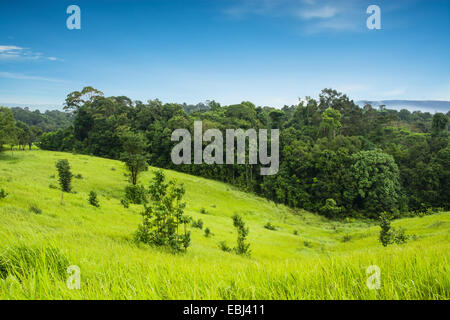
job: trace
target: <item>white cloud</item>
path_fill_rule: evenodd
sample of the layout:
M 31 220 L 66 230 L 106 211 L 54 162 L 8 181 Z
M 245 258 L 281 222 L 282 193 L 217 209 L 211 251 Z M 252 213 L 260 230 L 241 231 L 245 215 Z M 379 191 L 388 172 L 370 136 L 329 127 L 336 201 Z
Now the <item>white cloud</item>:
M 63 80 L 49 78 L 37 76 L 33 76 L 25 75 L 20 73 L 2 72 L 0 70 L 0 78 L 4 78 L 18 80 L 27 80 L 38 81 L 57 82 L 63 82 Z
M 39 52 L 35 52 L 29 49 L 13 45 L 0 45 L 0 60 L 10 60 L 14 61 L 23 60 L 37 60 L 44 59 L 52 61 L 60 61 L 60 59 L 53 57 L 47 57 L 43 54 Z
M 0 45 L 0 53 L 16 51 L 19 50 L 23 50 L 23 48 L 16 46 L 12 46 Z
M 337 8 L 329 6 L 325 6 L 318 8 L 301 10 L 300 13 L 300 17 L 303 19 L 307 20 L 317 18 L 323 19 L 330 18 L 334 17 L 339 11 Z

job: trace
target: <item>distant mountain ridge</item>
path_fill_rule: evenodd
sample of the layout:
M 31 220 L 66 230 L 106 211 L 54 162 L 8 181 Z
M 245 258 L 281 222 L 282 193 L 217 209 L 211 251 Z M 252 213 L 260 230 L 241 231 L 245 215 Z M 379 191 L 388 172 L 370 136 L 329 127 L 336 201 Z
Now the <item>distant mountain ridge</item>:
M 387 109 L 393 109 L 397 110 L 406 109 L 410 111 L 418 111 L 434 113 L 439 112 L 446 113 L 450 111 L 450 101 L 428 100 L 384 100 L 376 101 L 362 100 L 355 103 L 362 107 L 366 104 L 370 104 L 374 107 L 378 107 L 381 105 L 385 105 Z

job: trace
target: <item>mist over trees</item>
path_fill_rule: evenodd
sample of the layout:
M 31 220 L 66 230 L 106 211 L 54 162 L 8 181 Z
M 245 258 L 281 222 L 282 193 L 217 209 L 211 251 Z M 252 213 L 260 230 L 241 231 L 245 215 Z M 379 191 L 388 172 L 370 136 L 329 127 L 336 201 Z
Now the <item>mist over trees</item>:
M 233 184 L 243 190 L 255 193 L 273 201 L 338 218 L 349 216 L 377 217 L 383 210 L 397 215 L 413 211 L 425 211 L 430 208 L 450 208 L 450 168 L 449 115 L 389 110 L 382 106 L 376 109 L 367 104 L 361 108 L 345 95 L 331 89 L 324 89 L 317 100 L 309 97 L 293 106 L 285 106 L 281 109 L 257 106 L 247 101 L 235 105 L 223 106 L 213 100 L 196 106 L 173 103 L 164 103 L 159 100 L 135 101 L 123 96 L 105 97 L 102 92 L 91 87 L 87 87 L 80 91 L 76 91 L 68 95 L 65 107 L 73 121 L 70 125 L 42 135 L 39 146 L 43 149 L 74 152 L 128 161 L 130 172 L 145 170 L 144 157 L 149 165 L 176 170 Z M 224 133 L 226 129 L 280 129 L 280 166 L 278 174 L 271 176 L 260 176 L 260 164 L 230 165 L 174 165 L 169 157 L 175 142 L 171 142 L 171 134 L 175 129 L 186 128 L 192 133 L 195 120 L 202 120 L 204 131 L 215 127 Z

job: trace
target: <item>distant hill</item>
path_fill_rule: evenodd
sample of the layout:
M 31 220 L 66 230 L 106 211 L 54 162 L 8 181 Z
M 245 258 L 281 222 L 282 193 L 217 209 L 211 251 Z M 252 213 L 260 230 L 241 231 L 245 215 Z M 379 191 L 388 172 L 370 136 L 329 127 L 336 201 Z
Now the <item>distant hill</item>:
M 442 101 L 432 100 L 428 101 L 416 100 L 388 100 L 374 101 L 363 100 L 355 102 L 361 107 L 366 104 L 370 104 L 374 107 L 378 107 L 381 105 L 385 105 L 387 109 L 393 109 L 397 110 L 406 109 L 410 111 L 417 111 L 428 112 L 432 113 L 441 112 L 446 113 L 450 111 L 450 101 Z

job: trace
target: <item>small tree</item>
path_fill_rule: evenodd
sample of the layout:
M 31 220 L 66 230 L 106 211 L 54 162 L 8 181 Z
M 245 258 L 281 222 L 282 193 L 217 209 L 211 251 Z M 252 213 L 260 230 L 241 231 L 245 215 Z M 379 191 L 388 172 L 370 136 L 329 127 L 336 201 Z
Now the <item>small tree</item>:
M 150 205 L 144 204 L 144 211 L 142 212 L 143 222 L 138 228 L 135 238 L 138 241 L 159 246 L 167 246 L 171 248 L 175 251 L 180 251 L 183 247 L 185 251 L 190 244 L 190 232 L 188 232 L 186 227 L 191 221 L 190 217 L 184 216 L 184 209 L 187 204 L 181 201 L 185 193 L 185 189 L 183 185 L 176 185 L 174 181 L 165 182 L 165 176 L 162 170 L 157 170 L 148 191 L 150 198 Z M 184 230 L 180 230 L 182 225 Z
M 129 130 L 123 130 L 120 134 L 120 139 L 122 143 L 124 151 L 121 155 L 120 158 L 125 164 L 130 174 L 130 181 L 133 185 L 137 184 L 138 177 L 140 173 L 147 170 L 148 166 L 147 160 L 148 156 L 146 151 L 148 144 L 145 136 L 141 133 L 135 133 Z
M 97 193 L 94 191 L 90 191 L 88 200 L 91 205 L 96 207 L 100 207 L 99 202 L 97 197 Z
M 61 159 L 56 163 L 56 167 L 58 171 L 59 181 L 62 192 L 61 197 L 61 203 L 63 200 L 63 193 L 66 192 L 70 192 L 71 190 L 71 184 L 72 176 L 73 176 L 70 170 L 70 166 L 68 160 L 66 159 Z
M 246 238 L 248 235 L 249 231 L 248 227 L 245 227 L 245 224 L 242 218 L 237 214 L 236 214 L 232 217 L 233 221 L 233 224 L 237 230 L 238 234 L 237 241 L 237 245 L 234 249 L 235 252 L 240 255 L 246 255 L 250 256 L 251 252 L 249 248 L 250 244 L 245 242 Z
M 382 245 L 386 247 L 388 244 L 392 243 L 392 233 L 390 219 L 391 221 L 389 214 L 385 212 L 384 212 L 380 214 L 380 226 L 381 230 L 380 232 L 379 239 Z

